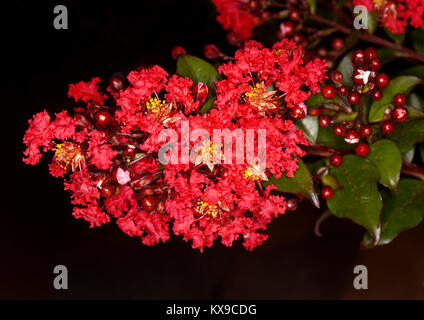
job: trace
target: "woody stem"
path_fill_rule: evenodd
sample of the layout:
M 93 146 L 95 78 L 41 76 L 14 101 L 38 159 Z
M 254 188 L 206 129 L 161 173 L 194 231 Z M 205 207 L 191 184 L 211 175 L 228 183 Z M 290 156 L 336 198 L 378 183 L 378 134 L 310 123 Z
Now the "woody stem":
M 424 62 L 424 56 L 423 56 L 408 48 L 406 48 L 392 42 L 369 33 L 363 32 L 357 32 L 358 37 L 362 40 L 373 43 L 402 52 L 404 57 L 414 59 L 421 62 Z M 340 31 L 347 34 L 350 34 L 357 31 L 348 27 L 341 25 L 334 21 L 329 20 L 311 13 L 309 17 L 312 20 L 337 28 Z

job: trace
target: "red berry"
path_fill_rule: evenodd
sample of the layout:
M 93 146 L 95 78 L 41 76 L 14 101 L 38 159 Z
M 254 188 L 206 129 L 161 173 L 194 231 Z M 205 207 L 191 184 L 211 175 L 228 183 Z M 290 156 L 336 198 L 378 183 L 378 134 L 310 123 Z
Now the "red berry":
M 368 61 L 368 63 L 372 61 L 372 60 L 377 58 L 378 56 L 376 50 L 373 48 L 367 48 L 365 51 L 365 59 L 367 63 Z
M 334 166 L 340 166 L 342 162 L 342 157 L 339 155 L 333 155 L 330 159 L 330 163 Z
M 336 89 L 334 85 L 327 85 L 322 88 L 322 95 L 323 95 L 325 99 L 330 99 L 334 97 L 335 97 L 336 93 Z
M 379 59 L 372 59 L 369 65 L 370 69 L 376 71 L 378 71 L 381 67 L 381 63 Z
M 292 198 L 287 201 L 286 208 L 288 211 L 292 211 L 296 210 L 297 206 L 297 199 L 293 198 Z
M 296 33 L 292 36 L 293 40 L 297 43 L 300 43 L 303 39 L 302 35 L 298 33 Z
M 298 106 L 296 106 L 292 108 L 290 112 L 290 116 L 294 119 L 296 119 L 296 120 L 304 118 L 306 114 L 302 107 Z
M 180 55 L 182 55 L 186 54 L 186 52 L 184 48 L 180 46 L 176 46 L 172 48 L 171 53 L 172 56 L 175 61 Z
M 380 89 L 383 88 L 387 87 L 390 81 L 388 75 L 384 73 L 381 73 L 377 75 L 375 81 L 376 86 L 380 88 Z
M 109 126 L 112 122 L 112 118 L 110 114 L 107 110 L 98 110 L 94 115 L 94 121 L 97 127 L 101 129 L 103 129 Z
M 397 107 L 393 110 L 392 115 L 393 119 L 398 122 L 404 122 L 408 117 L 408 111 L 405 107 L 401 106 L 400 106 L 398 107 Z
M 384 121 L 381 126 L 381 128 L 382 132 L 386 134 L 390 134 L 393 131 L 394 127 L 393 123 L 390 121 Z
M 378 89 L 374 89 L 371 93 L 371 97 L 372 99 L 378 101 L 379 99 L 380 101 L 383 96 L 382 91 Z
M 331 74 L 332 81 L 335 83 L 338 83 L 342 81 L 343 80 L 343 76 L 341 72 L 337 71 L 333 71 Z
M 348 93 L 348 88 L 345 86 L 343 85 L 339 87 L 338 90 L 339 95 L 344 96 L 346 96 Z
M 342 125 L 338 125 L 334 127 L 334 134 L 337 136 L 343 136 L 345 131 L 345 127 Z
M 123 153 L 126 157 L 130 157 L 131 158 L 135 156 L 137 149 L 135 146 L 131 145 L 126 145 L 124 148 Z
M 396 94 L 392 102 L 393 102 L 393 105 L 397 107 L 404 106 L 406 102 L 406 98 L 403 94 L 399 93 L 400 94 Z
M 124 86 L 122 79 L 118 77 L 112 77 L 112 79 L 110 81 L 109 86 L 118 91 L 122 90 Z
M 321 107 L 317 107 L 319 108 L 313 108 L 309 109 L 309 115 L 314 116 L 318 116 L 322 114 L 323 110 Z
M 289 19 L 293 21 L 297 21 L 300 20 L 300 15 L 299 11 L 295 10 L 291 10 L 289 14 Z
M 88 129 L 93 127 L 89 120 L 84 114 L 80 113 L 75 113 L 73 117 L 77 122 L 77 128 L 83 129 L 86 128 Z
M 219 48 L 216 46 L 212 44 L 209 44 L 204 47 L 204 54 L 206 58 L 211 59 L 215 59 L 221 56 L 222 56 L 222 54 Z
M 320 47 L 317 51 L 317 54 L 323 57 L 325 57 L 327 55 L 327 51 L 324 47 Z
M 321 117 L 320 115 L 319 122 L 320 126 L 324 127 L 328 127 L 329 126 L 331 121 L 331 117 L 327 115 L 322 115 Z
M 201 106 L 202 105 L 206 102 L 209 90 L 207 85 L 201 82 L 199 82 L 195 84 L 192 90 L 195 100 L 198 100 Z
M 234 32 L 229 32 L 227 35 L 227 40 L 231 45 L 235 46 L 239 46 L 241 42 L 241 40 L 239 36 Z
M 364 64 L 365 60 L 365 54 L 363 50 L 355 50 L 352 56 L 352 62 L 356 67 L 360 67 Z
M 115 193 L 116 189 L 115 185 L 111 184 L 106 184 L 101 188 L 100 193 L 102 196 L 106 198 L 111 196 Z
M 153 211 L 157 204 L 158 200 L 156 196 L 147 196 L 149 197 L 144 197 L 141 201 L 141 205 L 144 210 L 148 212 L 149 212 Z
M 354 130 L 352 129 L 345 133 L 344 138 L 345 142 L 349 144 L 355 144 L 359 142 L 360 138 L 359 134 Z
M 372 127 L 368 125 L 364 125 L 366 126 L 361 127 L 360 132 L 360 136 L 363 137 L 367 137 L 371 135 L 372 133 Z
M 333 190 L 331 187 L 326 186 L 321 190 L 321 194 L 324 199 L 327 200 L 331 199 L 333 196 L 334 191 Z
M 355 152 L 358 156 L 365 157 L 369 152 L 369 147 L 366 143 L 362 142 L 355 147 Z
M 360 96 L 357 92 L 353 92 L 349 94 L 347 98 L 349 103 L 352 105 L 355 105 L 359 103 L 360 101 Z
M 344 41 L 340 38 L 335 38 L 334 40 L 333 38 L 332 45 L 333 49 L 337 51 L 342 50 L 344 46 Z

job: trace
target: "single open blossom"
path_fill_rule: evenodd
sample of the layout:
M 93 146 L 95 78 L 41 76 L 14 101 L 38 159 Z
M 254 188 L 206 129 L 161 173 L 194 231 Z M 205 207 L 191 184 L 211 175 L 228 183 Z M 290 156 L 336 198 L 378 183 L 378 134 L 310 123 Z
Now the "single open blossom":
M 424 21 L 423 17 L 424 11 L 424 2 L 421 0 L 354 0 L 354 5 L 363 5 L 370 11 L 376 12 L 377 16 L 380 18 L 382 25 L 395 34 L 404 33 L 407 26 L 409 24 L 415 28 L 417 28 L 424 25 Z

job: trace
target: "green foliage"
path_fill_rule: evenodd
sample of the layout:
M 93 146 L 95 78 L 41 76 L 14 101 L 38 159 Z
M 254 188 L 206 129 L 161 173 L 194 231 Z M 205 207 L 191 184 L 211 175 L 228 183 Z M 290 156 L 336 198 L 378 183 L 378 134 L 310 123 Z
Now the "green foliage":
M 368 157 L 378 169 L 380 173 L 380 177 L 379 182 L 383 185 L 391 189 L 391 190 L 395 190 L 397 186 L 399 180 L 402 163 L 402 157 L 398 147 L 393 141 L 384 139 L 376 142 L 370 146 L 370 152 L 368 155 Z
M 383 94 L 383 98 L 377 101 L 373 101 L 371 105 L 368 118 L 370 122 L 375 122 L 383 120 L 385 110 L 390 106 L 393 99 L 396 94 L 401 93 L 406 95 L 418 84 L 422 82 L 422 80 L 416 77 L 412 76 L 400 76 L 391 80 L 388 86 L 382 90 Z
M 369 160 L 353 155 L 345 155 L 341 166 L 332 168 L 329 173 L 336 178 L 342 189 L 334 191 L 334 196 L 327 201 L 328 208 L 334 215 L 340 218 L 347 218 L 364 227 L 372 233 L 374 239 L 379 239 L 379 230 L 380 214 L 382 207 L 382 201 L 377 187 L 377 183 L 380 179 L 380 175 L 378 170 Z
M 395 238 L 398 233 L 406 229 L 412 228 L 418 225 L 422 220 L 424 216 L 424 181 L 406 178 L 400 180 L 398 188 L 396 192 L 392 192 L 384 190 L 382 194 L 384 205 L 381 216 L 380 241 L 377 243 L 381 245 L 389 243 Z M 370 235 L 366 234 L 362 243 L 366 246 L 372 246 L 372 241 Z
M 398 145 L 402 154 L 413 148 L 415 144 L 420 142 L 424 142 L 424 119 L 422 118 L 404 122 L 396 125 L 391 137 Z

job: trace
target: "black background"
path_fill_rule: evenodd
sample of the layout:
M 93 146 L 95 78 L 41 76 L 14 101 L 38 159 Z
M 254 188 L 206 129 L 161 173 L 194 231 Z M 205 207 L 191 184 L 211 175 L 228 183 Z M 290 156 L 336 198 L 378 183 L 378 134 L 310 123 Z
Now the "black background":
M 216 43 L 229 54 L 233 49 L 225 44 L 225 33 L 216 22 L 213 7 L 205 1 L 174 1 L 156 0 L 152 1 L 63 1 L 59 3 L 20 1 L 2 7 L 1 69 L 2 123 L 1 155 L 2 161 L 2 201 L 0 231 L 0 298 L 7 299 L 205 299 L 370 298 L 424 298 L 424 257 L 423 226 L 404 233 L 390 245 L 369 251 L 360 251 L 359 246 L 363 230 L 348 221 L 331 218 L 322 225 L 323 239 L 314 235 L 313 226 L 320 213 L 305 201 L 295 213 L 288 213 L 273 222 L 268 231 L 270 238 L 252 252 L 246 252 L 238 241 L 231 249 L 217 244 L 202 254 L 180 238 L 173 237 L 167 243 L 149 247 L 142 245 L 139 239 L 128 237 L 112 222 L 99 228 L 90 229 L 85 221 L 74 219 L 68 193 L 64 191 L 62 181 L 48 175 L 47 158 L 35 167 L 27 166 L 21 161 L 23 149 L 22 138 L 27 127 L 27 121 L 34 113 L 47 109 L 50 114 L 73 106 L 73 101 L 66 96 L 69 84 L 97 76 L 107 79 L 115 72 L 127 73 L 141 65 L 159 64 L 171 73 L 175 71 L 175 63 L 169 52 L 174 45 L 183 45 L 190 54 L 201 55 L 204 44 Z M 353 269 L 358 263 L 368 266 L 370 290 L 358 292 L 352 288 Z M 53 287 L 53 267 L 60 264 L 66 265 L 69 272 L 69 290 L 56 291 Z M 55 30 L 53 26 L 53 7 L 59 4 L 67 5 L 69 15 L 69 30 Z

